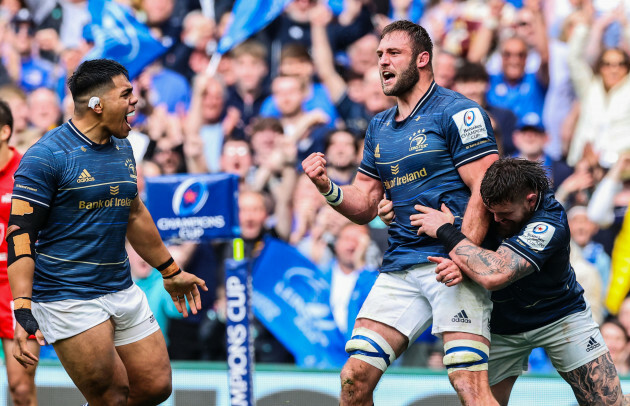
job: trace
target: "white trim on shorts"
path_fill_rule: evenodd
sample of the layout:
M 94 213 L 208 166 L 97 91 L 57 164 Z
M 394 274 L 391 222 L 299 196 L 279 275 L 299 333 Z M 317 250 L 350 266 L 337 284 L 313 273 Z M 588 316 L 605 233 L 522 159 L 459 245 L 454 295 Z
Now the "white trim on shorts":
M 114 345 L 117 346 L 129 344 L 140 340 L 160 329 L 148 304 L 146 296 L 142 290 L 135 283 L 130 287 L 118 292 L 107 294 L 97 298 L 86 300 L 71 299 L 49 302 L 32 302 L 32 312 L 44 337 L 49 344 L 75 336 L 96 326 L 108 320 L 112 319 L 114 323 Z

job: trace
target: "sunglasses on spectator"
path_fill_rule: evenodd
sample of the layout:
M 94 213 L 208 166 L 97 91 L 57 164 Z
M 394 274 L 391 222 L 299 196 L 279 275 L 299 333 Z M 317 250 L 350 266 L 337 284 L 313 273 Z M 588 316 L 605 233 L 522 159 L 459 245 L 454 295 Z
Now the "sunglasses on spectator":
M 523 59 L 527 57 L 527 52 L 516 52 L 504 51 L 503 50 L 502 55 L 504 58 L 517 57 L 521 59 Z
M 229 147 L 225 148 L 224 153 L 227 156 L 245 156 L 249 154 L 249 150 L 246 146 L 242 146 L 240 147 Z

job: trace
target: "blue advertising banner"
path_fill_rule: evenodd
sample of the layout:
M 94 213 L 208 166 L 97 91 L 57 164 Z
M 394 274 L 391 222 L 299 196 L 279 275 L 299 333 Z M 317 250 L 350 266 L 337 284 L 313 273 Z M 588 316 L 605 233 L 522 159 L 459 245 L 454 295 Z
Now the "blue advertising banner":
M 266 239 L 264 249 L 254 265 L 253 282 L 255 289 L 253 302 L 255 315 L 294 356 L 298 366 L 314 368 L 341 368 L 347 359 L 344 337 L 335 324 L 330 307 L 330 284 L 321 271 L 295 248 L 281 241 L 274 239 Z
M 252 283 L 249 271 L 249 260 L 226 260 L 225 264 L 226 274 L 226 291 L 227 307 L 226 318 L 227 326 L 226 330 L 227 340 L 227 360 L 229 372 L 230 406 L 251 406 L 255 405 L 253 386 L 253 338 L 250 332 L 251 312 Z
M 146 204 L 164 241 L 186 240 L 191 241 L 204 241 L 220 238 L 233 238 L 240 234 L 238 215 L 238 176 L 230 174 L 206 174 L 194 175 L 187 174 L 150 177 L 145 179 L 147 197 Z

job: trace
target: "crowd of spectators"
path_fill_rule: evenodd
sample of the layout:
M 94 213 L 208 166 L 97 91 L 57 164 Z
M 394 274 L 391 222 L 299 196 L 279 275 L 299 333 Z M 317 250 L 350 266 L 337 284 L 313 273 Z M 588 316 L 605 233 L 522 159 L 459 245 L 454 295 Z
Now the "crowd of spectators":
M 380 30 L 393 19 L 408 19 L 425 26 L 434 42 L 433 64 L 436 82 L 476 101 L 488 111 L 502 155 L 542 161 L 549 171 L 557 197 L 566 208 L 572 232 L 571 261 L 621 374 L 629 371 L 630 298 L 630 216 L 627 209 L 630 198 L 630 24 L 630 1 L 618 0 L 295 0 L 267 27 L 223 56 L 214 75 L 208 74 L 207 65 L 230 21 L 233 0 L 116 0 L 129 8 L 170 51 L 146 68 L 132 83 L 139 100 L 130 137 L 140 177 L 179 173 L 232 172 L 240 177 L 240 223 L 248 254 L 254 258 L 261 252 L 265 235 L 288 241 L 330 276 L 332 314 L 343 334 L 351 328 L 347 315 L 355 285 L 378 269 L 380 258 L 387 245 L 387 229 L 377 218 L 366 227 L 354 226 L 329 207 L 301 171 L 300 161 L 314 151 L 325 151 L 330 177 L 339 185 L 351 183 L 361 158 L 363 139 L 371 116 L 394 105 L 394 100 L 382 94 L 376 54 Z M 85 0 L 1 0 L 0 5 L 0 98 L 8 102 L 14 116 L 13 145 L 23 152 L 43 134 L 71 117 L 73 106 L 64 82 L 94 44 L 86 25 L 91 20 Z M 164 292 L 153 289 L 159 276 L 130 251 L 133 276 L 146 293 L 168 340 L 172 360 L 224 360 L 225 299 L 222 261 L 229 253 L 228 244 L 218 242 L 170 246 L 173 256 L 183 267 L 205 279 L 211 290 L 202 293 L 204 312 L 186 319 L 179 318 Z M 292 356 L 260 323 L 254 322 L 257 362 L 293 362 Z M 441 368 L 441 346 L 424 337 L 400 364 Z

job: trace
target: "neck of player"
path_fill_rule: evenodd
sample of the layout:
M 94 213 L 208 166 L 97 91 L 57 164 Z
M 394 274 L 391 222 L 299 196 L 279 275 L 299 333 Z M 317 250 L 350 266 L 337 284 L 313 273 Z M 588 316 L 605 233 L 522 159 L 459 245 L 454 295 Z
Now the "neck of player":
M 105 144 L 109 141 L 112 134 L 103 124 L 101 120 L 96 120 L 88 114 L 81 117 L 75 115 L 72 120 L 73 123 L 78 130 L 96 144 Z
M 401 121 L 407 118 L 413 111 L 417 104 L 430 88 L 433 81 L 433 75 L 431 71 L 426 73 L 421 71 L 419 80 L 413 88 L 408 92 L 397 97 L 398 110 L 398 114 L 396 118 L 397 121 Z

